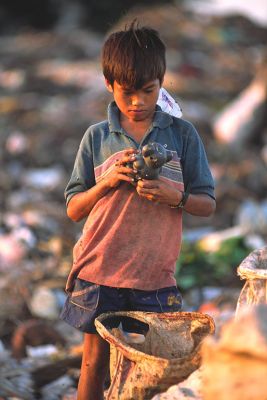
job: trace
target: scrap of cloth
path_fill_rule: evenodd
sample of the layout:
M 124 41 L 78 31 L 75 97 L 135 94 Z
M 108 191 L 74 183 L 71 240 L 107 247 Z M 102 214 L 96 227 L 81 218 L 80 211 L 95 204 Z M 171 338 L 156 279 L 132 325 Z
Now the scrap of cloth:
M 182 117 L 182 110 L 180 106 L 174 98 L 170 95 L 166 89 L 162 87 L 160 90 L 159 95 L 157 102 L 157 104 L 161 107 L 162 111 L 166 112 L 175 117 L 180 118 Z

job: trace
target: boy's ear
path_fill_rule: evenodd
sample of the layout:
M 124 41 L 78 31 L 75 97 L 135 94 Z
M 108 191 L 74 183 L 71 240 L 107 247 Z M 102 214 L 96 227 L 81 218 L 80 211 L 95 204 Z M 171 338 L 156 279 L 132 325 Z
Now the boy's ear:
M 107 88 L 109 92 L 113 93 L 113 88 L 110 82 L 106 79 L 105 78 L 105 83 Z

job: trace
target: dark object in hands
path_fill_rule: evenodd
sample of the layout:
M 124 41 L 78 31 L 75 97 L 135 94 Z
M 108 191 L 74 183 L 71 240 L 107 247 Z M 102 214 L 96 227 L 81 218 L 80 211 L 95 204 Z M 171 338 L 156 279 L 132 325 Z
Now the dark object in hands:
M 151 142 L 144 146 L 140 152 L 136 154 L 136 158 L 132 165 L 133 169 L 137 171 L 134 176 L 135 182 L 142 179 L 146 179 L 151 180 L 159 178 L 159 174 L 163 165 L 168 162 L 172 159 L 172 155 L 171 151 L 167 150 L 160 144 L 155 142 Z

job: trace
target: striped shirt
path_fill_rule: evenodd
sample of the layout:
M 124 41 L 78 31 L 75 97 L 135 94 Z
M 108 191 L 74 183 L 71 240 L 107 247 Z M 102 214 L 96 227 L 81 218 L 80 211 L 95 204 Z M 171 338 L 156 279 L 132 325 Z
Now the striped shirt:
M 118 187 L 112 189 L 96 203 L 85 222 L 82 234 L 73 251 L 73 265 L 67 283 L 66 290 L 71 290 L 76 277 L 98 284 L 115 287 L 153 290 L 177 284 L 174 276 L 176 262 L 180 252 L 182 232 L 182 210 L 172 208 L 164 204 L 157 204 L 139 196 L 134 186 L 123 181 Z M 108 119 L 88 128 L 81 141 L 70 180 L 65 191 L 66 202 L 68 203 L 72 196 L 80 192 L 86 191 L 104 177 L 128 147 L 140 148 L 149 142 L 158 142 L 173 153 L 173 159 L 163 166 L 160 174 L 161 178 L 178 189 L 183 191 L 190 183 L 190 192 L 194 194 L 207 194 L 214 198 L 214 186 L 203 144 L 197 132 L 191 123 L 163 112 L 157 105 L 152 124 L 141 143 L 137 143 L 133 138 L 124 131 L 119 122 L 119 110 L 113 101 L 108 108 Z

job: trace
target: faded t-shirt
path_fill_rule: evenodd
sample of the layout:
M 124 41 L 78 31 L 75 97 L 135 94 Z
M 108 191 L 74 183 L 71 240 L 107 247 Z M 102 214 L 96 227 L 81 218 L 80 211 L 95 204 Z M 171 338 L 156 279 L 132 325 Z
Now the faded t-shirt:
M 134 186 L 123 181 L 117 188 L 112 189 L 96 203 L 86 220 L 81 237 L 75 245 L 73 253 L 73 265 L 67 283 L 66 290 L 71 290 L 76 277 L 98 284 L 115 287 L 149 290 L 175 285 L 176 281 L 174 277 L 176 261 L 180 253 L 182 230 L 182 210 L 148 201 L 138 195 Z M 152 141 L 160 143 L 174 154 L 172 160 L 163 166 L 160 177 L 178 189 L 183 190 L 190 185 L 190 194 L 207 194 L 214 198 L 214 186 L 203 145 L 198 134 L 192 124 L 163 112 L 157 107 L 151 127 L 139 144 L 123 130 L 119 122 L 119 110 L 113 101 L 108 108 L 108 120 L 92 126 L 87 130 L 80 144 L 71 178 L 66 188 L 65 195 L 67 203 L 76 194 L 87 190 L 104 177 L 128 147 L 138 148 Z

